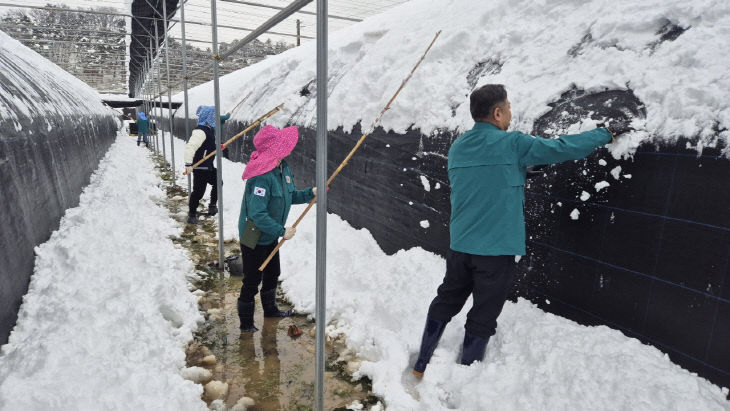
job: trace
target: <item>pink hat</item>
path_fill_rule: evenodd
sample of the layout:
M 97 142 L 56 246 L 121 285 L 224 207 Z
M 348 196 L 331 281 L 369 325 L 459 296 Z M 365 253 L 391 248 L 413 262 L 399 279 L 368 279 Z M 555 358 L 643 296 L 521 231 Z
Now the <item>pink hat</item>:
M 279 129 L 271 125 L 267 125 L 258 131 L 253 140 L 253 144 L 256 149 L 251 155 L 248 163 L 245 168 L 242 179 L 247 179 L 267 173 L 276 167 L 279 160 L 284 158 L 289 155 L 296 145 L 298 141 L 298 130 L 296 126 L 292 126 L 281 129 Z

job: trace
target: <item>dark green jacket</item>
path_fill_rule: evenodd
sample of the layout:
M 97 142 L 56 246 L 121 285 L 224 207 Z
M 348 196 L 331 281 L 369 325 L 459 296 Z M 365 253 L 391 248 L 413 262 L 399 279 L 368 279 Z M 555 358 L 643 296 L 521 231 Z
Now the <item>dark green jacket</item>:
M 287 163 L 283 160 L 281 165 L 264 174 L 247 180 L 242 202 L 238 225 L 240 238 L 242 237 L 246 221 L 246 211 L 248 216 L 262 232 L 258 245 L 267 245 L 276 242 L 278 238 L 283 236 L 285 231 L 284 227 L 292 204 L 300 204 L 310 202 L 314 196 L 311 188 L 296 190 L 293 175 Z
M 137 119 L 136 121 L 137 129 L 138 133 L 147 133 L 149 129 L 149 120 L 147 120 Z
M 536 138 L 520 132 L 505 132 L 491 123 L 477 122 L 473 128 L 457 138 L 450 148 L 448 158 L 448 172 L 451 190 L 450 246 L 455 251 L 479 255 L 525 255 L 524 186 L 527 166 L 557 163 L 587 157 L 595 148 L 611 142 L 611 134 L 605 129 L 601 128 L 573 135 L 565 135 L 555 139 Z

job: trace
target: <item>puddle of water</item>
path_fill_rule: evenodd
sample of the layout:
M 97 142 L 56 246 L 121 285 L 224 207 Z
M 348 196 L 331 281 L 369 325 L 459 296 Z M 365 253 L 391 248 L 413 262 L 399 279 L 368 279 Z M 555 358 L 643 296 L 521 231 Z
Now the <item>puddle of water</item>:
M 222 366 L 213 371 L 214 379 L 228 383 L 230 389 L 225 403 L 231 407 L 244 395 L 257 401 L 254 410 L 311 410 L 314 403 L 314 381 L 315 377 L 314 360 L 315 340 L 312 335 L 313 323 L 303 316 L 294 316 L 287 318 L 264 318 L 259 299 L 257 295 L 254 322 L 261 331 L 254 333 L 240 333 L 236 307 L 236 303 L 242 279 L 232 276 L 223 283 L 225 295 L 219 295 L 220 306 L 225 314 L 224 320 L 212 324 L 217 331 L 207 333 L 216 337 L 206 343 Z M 370 392 L 369 382 L 351 382 L 341 378 L 342 370 L 332 364 L 338 357 L 343 347 L 336 344 L 327 344 L 328 370 L 325 374 L 325 409 L 335 409 L 344 407 L 357 400 L 367 405 L 378 401 Z M 293 323 L 304 332 L 299 338 L 288 337 L 288 329 Z M 281 309 L 286 305 L 280 302 Z

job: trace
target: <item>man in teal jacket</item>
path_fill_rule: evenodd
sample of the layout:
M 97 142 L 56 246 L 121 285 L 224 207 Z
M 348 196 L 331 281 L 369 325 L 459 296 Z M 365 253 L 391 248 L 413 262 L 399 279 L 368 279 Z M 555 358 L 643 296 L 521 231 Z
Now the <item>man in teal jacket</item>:
M 516 266 L 515 255 L 525 255 L 524 187 L 527 167 L 580 159 L 587 156 L 596 148 L 613 141 L 613 134 L 604 127 L 574 135 L 565 135 L 555 139 L 536 138 L 517 131 L 507 132 L 512 116 L 509 102 L 504 86 L 491 84 L 475 90 L 470 97 L 470 110 L 475 123 L 474 127 L 456 139 L 450 149 L 448 157 L 448 172 L 451 189 L 450 249 L 446 256 L 447 266 L 445 277 L 430 306 L 418 357 L 413 370 L 414 375 L 421 378 L 447 323 L 462 309 L 469 296 L 473 294 L 473 306 L 467 316 L 461 361 L 465 365 L 482 360 L 489 338 L 495 333 L 497 321 L 512 283 Z

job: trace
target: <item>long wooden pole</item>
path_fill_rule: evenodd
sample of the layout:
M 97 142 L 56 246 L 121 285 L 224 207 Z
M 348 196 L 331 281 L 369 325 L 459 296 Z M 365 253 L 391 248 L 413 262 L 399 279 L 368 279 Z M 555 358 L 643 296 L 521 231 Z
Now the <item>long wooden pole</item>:
M 382 118 L 384 114 L 390 107 L 392 103 L 407 83 L 426 56 L 441 33 L 440 29 L 436 34 L 426 50 L 419 60 L 386 105 L 381 111 L 367 132 L 363 134 L 354 147 L 330 177 L 327 182 L 327 187 L 347 164 L 362 144 L 367 136 L 373 131 Z M 282 238 L 274 249 L 259 268 L 259 271 L 263 271 L 268 264 L 282 246 L 287 239 Z M 304 211 L 298 218 L 292 227 L 296 227 L 313 206 L 316 202 L 317 198 L 316 195 L 309 203 Z
M 282 104 L 273 109 L 258 119 L 241 132 L 232 137 L 224 143 L 222 145 L 223 147 L 227 146 L 232 142 L 257 126 L 262 122 L 273 115 L 279 111 L 283 108 L 284 104 Z M 200 160 L 191 166 L 191 169 L 195 169 L 197 167 L 205 161 L 210 158 L 216 154 L 216 152 L 211 152 Z M 184 176 L 188 174 L 187 168 L 183 173 Z
M 254 91 L 252 91 L 247 94 L 233 109 L 229 111 L 229 113 L 233 113 L 242 103 L 248 99 L 252 93 Z

